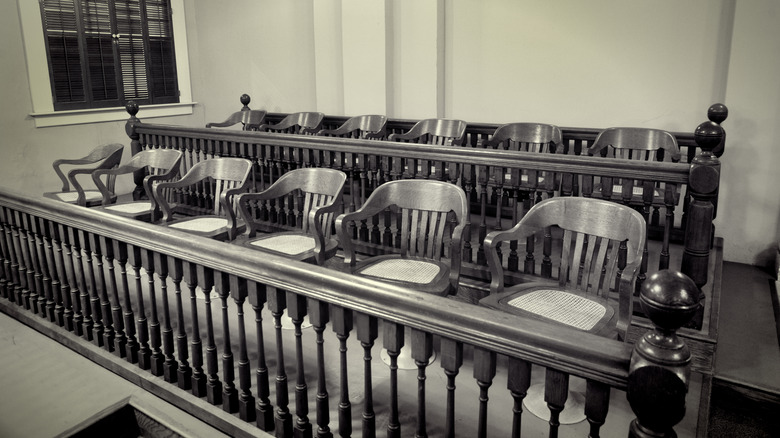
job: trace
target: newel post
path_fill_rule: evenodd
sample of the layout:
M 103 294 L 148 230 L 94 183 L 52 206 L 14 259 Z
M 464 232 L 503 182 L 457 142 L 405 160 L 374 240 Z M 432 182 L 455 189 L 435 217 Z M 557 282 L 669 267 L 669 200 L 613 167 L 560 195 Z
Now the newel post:
M 700 290 L 708 281 L 708 271 L 713 232 L 713 220 L 715 216 L 715 204 L 718 192 L 721 165 L 717 156 L 712 153 L 713 149 L 722 143 L 723 130 L 716 122 L 708 121 L 700 124 L 695 130 L 694 138 L 701 151 L 691 162 L 688 187 L 691 198 L 688 208 L 685 228 L 684 249 L 681 267 L 682 272 L 691 278 Z M 702 326 L 703 311 L 694 317 L 689 326 L 699 330 Z M 700 292 L 700 300 L 705 300 L 704 293 Z
M 627 398 L 636 417 L 630 425 L 628 437 L 633 438 L 671 438 L 677 436 L 673 428 L 685 416 L 685 402 L 690 376 L 691 353 L 684 340 L 676 335 L 676 331 L 688 321 L 701 307 L 698 288 L 692 280 L 680 272 L 669 270 L 662 270 L 653 274 L 642 284 L 639 298 L 642 309 L 654 325 L 654 330 L 648 332 L 634 345 L 629 368 Z
M 125 129 L 127 134 L 131 140 L 131 157 L 134 156 L 142 150 L 142 146 L 139 140 L 140 136 L 136 131 L 136 127 L 142 123 L 136 116 L 139 110 L 139 107 L 135 101 L 128 101 L 125 108 L 130 117 L 126 123 Z M 134 172 L 133 176 L 135 187 L 133 191 L 133 199 L 140 199 L 145 196 L 145 191 L 143 187 L 143 181 L 145 177 L 145 170 L 142 169 Z
M 251 101 L 251 97 L 247 94 L 242 94 L 240 97 L 240 101 L 242 105 L 241 111 L 249 111 L 250 109 L 248 105 Z

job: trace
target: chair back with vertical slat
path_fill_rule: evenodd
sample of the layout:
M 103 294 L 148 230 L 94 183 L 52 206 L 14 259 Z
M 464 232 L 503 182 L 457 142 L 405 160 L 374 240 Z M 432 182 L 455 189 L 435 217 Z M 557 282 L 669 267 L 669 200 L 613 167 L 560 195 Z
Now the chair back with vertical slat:
M 402 141 L 431 144 L 434 145 L 461 145 L 465 134 L 466 122 L 461 120 L 439 119 L 425 119 L 418 122 L 408 131 L 402 134 L 391 134 L 387 139 L 391 141 Z
M 387 117 L 382 115 L 363 115 L 352 117 L 335 129 L 324 129 L 319 131 L 316 135 L 322 135 L 342 137 L 369 139 L 384 139 L 386 136 L 386 129 Z
M 223 122 L 214 122 L 206 124 L 206 128 L 225 127 L 229 127 L 241 123 L 242 125 L 242 130 L 248 131 L 253 130 L 258 130 L 259 127 L 263 122 L 266 116 L 266 111 L 262 110 L 243 110 L 234 113 Z
M 663 161 L 680 162 L 680 151 L 676 139 L 671 133 L 662 130 L 646 128 L 636 128 L 616 127 L 606 129 L 600 132 L 593 144 L 588 151 L 588 155 L 599 155 L 617 158 L 647 161 Z
M 300 134 L 315 134 L 320 131 L 324 117 L 324 114 L 320 112 L 299 112 L 288 115 L 277 124 L 263 124 L 258 127 L 258 131 Z

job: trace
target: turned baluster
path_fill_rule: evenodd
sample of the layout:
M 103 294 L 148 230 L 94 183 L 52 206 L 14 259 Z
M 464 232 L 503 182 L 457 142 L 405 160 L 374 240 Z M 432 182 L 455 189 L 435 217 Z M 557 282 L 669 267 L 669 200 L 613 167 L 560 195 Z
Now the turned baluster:
M 315 332 L 317 349 L 316 353 L 317 357 L 317 368 L 318 376 L 316 402 L 316 421 L 318 426 L 316 436 L 319 438 L 331 438 L 332 434 L 329 427 L 330 420 L 329 411 L 329 396 L 327 391 L 324 352 L 324 343 L 323 334 L 329 320 L 329 307 L 327 303 L 309 298 L 308 302 L 309 316 L 309 320 Z
M 512 437 L 521 437 L 522 415 L 523 410 L 522 404 L 525 397 L 530 386 L 532 364 L 531 363 L 521 359 L 510 357 L 508 361 L 508 367 L 507 386 L 514 401 L 513 408 Z
M 357 337 L 361 344 L 364 350 L 364 407 L 362 417 L 362 436 L 372 438 L 376 436 L 376 419 L 373 404 L 373 392 L 371 359 L 372 361 L 371 351 L 378 336 L 378 322 L 375 317 L 362 313 L 357 313 L 356 317 L 357 329 Z
M 131 295 L 128 284 L 128 274 L 126 268 L 128 257 L 127 245 L 114 239 L 113 243 L 114 251 L 114 255 L 119 267 L 119 275 L 123 300 L 124 298 L 123 319 L 127 336 L 126 349 L 126 357 L 129 363 L 137 363 L 140 347 L 136 337 L 135 316 L 132 308 L 131 299 Z M 121 351 L 121 346 L 116 346 L 116 351 Z
M 157 273 L 160 285 L 163 319 L 163 323 L 161 335 L 162 339 L 162 353 L 163 361 L 161 365 L 162 369 L 162 374 L 166 382 L 172 383 L 176 383 L 178 377 L 177 372 L 178 364 L 174 357 L 174 352 L 173 331 L 171 326 L 169 305 L 167 289 L 167 285 L 169 266 L 168 257 L 158 252 L 154 252 L 152 256 L 153 260 L 154 272 Z M 155 363 L 160 363 L 158 358 Z
M 398 380 L 397 376 L 398 366 L 397 360 L 404 345 L 404 327 L 390 321 L 383 321 L 383 348 L 385 348 L 389 357 L 390 379 L 390 416 L 388 420 L 387 433 L 388 438 L 397 438 L 401 436 L 401 427 L 399 419 L 398 400 Z
M 446 410 L 445 437 L 451 438 L 455 436 L 455 381 L 463 362 L 463 344 L 447 338 L 441 338 L 441 365 L 447 377 L 447 391 Z
M 168 257 L 168 270 L 174 286 L 176 306 L 177 329 L 176 340 L 176 349 L 178 353 L 178 364 L 176 381 L 179 388 L 185 390 L 191 390 L 191 384 L 192 370 L 189 364 L 188 339 L 184 314 L 181 285 L 184 273 L 182 260 L 174 257 Z
M 235 379 L 234 372 L 234 360 L 231 345 L 231 341 L 227 301 L 231 293 L 230 287 L 229 274 L 223 272 L 217 274 L 215 284 L 215 289 L 221 301 L 223 350 L 222 357 L 223 386 L 222 389 L 222 402 L 223 410 L 230 413 L 238 412 L 238 393 L 234 383 Z
M 247 281 L 234 275 L 229 275 L 229 281 L 231 296 L 236 304 L 237 312 L 237 318 L 239 350 L 238 370 L 239 376 L 238 408 L 239 416 L 243 421 L 252 422 L 256 421 L 255 399 L 252 394 L 251 389 L 251 365 L 249 360 L 245 326 L 243 305 L 247 297 L 248 292 L 247 287 Z
M 40 231 L 42 241 L 41 245 L 43 254 L 42 259 L 45 267 L 44 280 L 45 293 L 46 297 L 44 313 L 50 322 L 56 323 L 56 306 L 58 301 L 60 284 L 54 259 L 55 251 L 51 235 L 49 221 L 42 218 L 38 218 L 38 228 Z M 0 229 L 0 246 L 2 246 L 5 254 L 4 233 Z
M 312 426 L 309 421 L 308 416 L 308 388 L 305 377 L 304 358 L 301 327 L 307 312 L 306 297 L 292 292 L 287 292 L 286 301 L 288 308 L 288 315 L 291 319 L 294 326 L 295 339 L 296 367 L 295 404 L 296 405 L 294 430 L 295 436 L 306 437 L 312 437 Z
M 416 329 L 411 329 L 411 356 L 414 360 L 418 370 L 418 408 L 416 437 L 427 437 L 426 410 L 426 369 L 429 363 L 433 353 L 432 342 L 433 336 L 429 333 L 424 332 Z
M 690 379 L 691 365 L 691 353 L 684 340 L 676 335 L 676 331 L 698 313 L 703 304 L 700 300 L 699 289 L 693 280 L 682 273 L 669 270 L 661 270 L 650 276 L 643 285 L 640 294 L 640 305 L 655 327 L 635 343 L 630 362 L 626 396 L 637 418 L 631 422 L 628 436 L 634 438 L 666 438 L 676 437 L 673 427 L 685 416 L 685 399 Z
M 605 422 L 609 407 L 610 391 L 610 386 L 596 381 L 588 380 L 586 385 L 586 393 L 584 411 L 590 426 L 589 438 L 600 438 L 600 428 Z
M 101 314 L 103 327 L 103 333 L 102 344 L 110 351 L 114 351 L 114 344 L 115 332 L 111 310 L 111 303 L 109 302 L 108 289 L 106 282 L 106 276 L 104 271 L 103 254 L 106 252 L 105 247 L 104 238 L 93 233 L 88 236 L 95 260 L 96 270 L 97 294 L 100 304 L 99 309 Z M 113 265 L 109 266 L 109 273 L 113 278 Z
M 349 396 L 348 375 L 347 344 L 349 334 L 353 327 L 352 309 L 347 309 L 339 306 L 331 305 L 332 329 L 339 340 L 340 344 L 339 348 L 340 356 L 340 396 L 338 408 L 339 420 L 339 434 L 343 437 L 351 436 L 352 432 L 352 425 L 351 404 Z
M 15 301 L 17 305 L 22 306 L 29 310 L 29 286 L 27 282 L 27 266 L 22 249 L 26 246 L 22 240 L 25 236 L 21 223 L 20 212 L 15 211 L 12 213 L 13 239 L 17 275 L 15 279 Z M 82 335 L 81 326 L 79 324 L 78 335 Z M 79 317 L 79 322 L 82 320 Z
M 288 407 L 289 401 L 287 378 L 285 367 L 282 326 L 281 319 L 287 304 L 285 291 L 269 286 L 267 288 L 268 306 L 273 316 L 276 336 L 277 358 L 276 393 L 276 400 L 277 408 L 275 412 L 275 428 L 277 436 L 291 436 L 293 432 L 293 426 L 292 417 Z
M 555 370 L 547 367 L 545 375 L 544 399 L 550 412 L 549 427 L 549 438 L 557 438 L 560 424 L 559 418 L 569 394 L 569 375 L 561 371 Z
M 55 222 L 49 222 L 49 231 L 51 238 L 54 253 L 52 255 L 59 282 L 59 287 L 54 290 L 55 294 L 55 306 L 54 311 L 56 324 L 67 329 L 66 309 L 68 308 L 69 294 L 69 284 L 64 260 L 63 247 L 63 243 L 61 237 L 61 229 Z M 11 257 L 13 253 L 9 253 Z
M 213 270 L 202 265 L 196 265 L 197 282 L 201 289 L 204 297 L 207 339 L 205 356 L 206 366 L 206 393 L 207 401 L 214 405 L 222 405 L 222 383 L 219 379 L 218 372 L 218 367 L 217 348 L 215 342 L 211 304 L 212 290 L 214 283 L 214 274 Z
M 84 254 L 82 257 L 82 262 L 86 262 L 86 266 L 82 268 L 85 287 L 82 291 L 85 307 L 88 308 L 91 315 L 91 321 L 89 339 L 98 346 L 103 347 L 103 319 L 100 307 L 100 298 L 98 295 L 98 283 L 95 277 L 95 271 L 92 265 L 92 241 L 89 234 L 85 231 L 79 230 L 79 238 Z M 86 316 L 84 321 L 87 322 Z
M 488 399 L 488 392 L 496 373 L 496 353 L 475 346 L 474 351 L 474 366 L 473 375 L 480 389 L 479 402 L 478 436 L 482 438 L 487 437 Z
M 45 318 L 45 296 L 44 287 L 43 270 L 45 263 L 41 256 L 41 238 L 38 232 L 37 219 L 31 215 L 25 215 L 25 221 L 28 237 L 29 256 L 31 261 L 33 274 L 32 279 L 34 287 L 31 291 L 30 301 L 33 312 Z
M 256 370 L 257 390 L 257 404 L 256 408 L 257 418 L 257 425 L 261 430 L 268 431 L 273 430 L 274 426 L 274 409 L 270 402 L 269 372 L 266 364 L 264 342 L 264 332 L 262 324 L 262 310 L 267 298 L 265 285 L 250 281 L 247 285 L 247 293 L 249 302 L 255 314 L 256 338 L 256 345 L 258 356 L 258 361 Z
M 138 366 L 142 369 L 147 370 L 151 368 L 151 350 L 149 344 L 149 333 L 148 322 L 146 315 L 142 284 L 142 280 L 140 271 L 143 262 L 142 257 L 142 249 L 135 245 L 128 245 L 128 261 L 133 271 L 135 282 L 137 309 L 136 330 L 138 338 L 139 347 L 138 356 Z
M 110 239 L 100 235 L 100 245 L 103 249 L 103 253 L 105 260 L 105 265 L 108 269 L 108 289 L 111 293 L 109 300 L 111 318 L 112 322 L 111 326 L 113 331 L 112 347 L 111 350 L 121 358 L 126 357 L 126 349 L 127 339 L 124 330 L 123 316 L 118 286 L 117 285 L 114 263 L 114 242 Z
M 74 253 L 78 253 L 78 247 L 74 245 L 73 229 L 60 225 L 61 233 L 65 249 L 64 254 L 64 260 L 69 286 L 70 296 L 69 305 L 66 309 L 66 318 L 69 322 L 68 330 L 72 331 L 78 336 L 83 336 L 84 332 L 83 319 L 80 302 L 80 290 L 82 286 L 76 274 L 76 267 L 81 265 L 74 263 Z
M 11 280 L 10 269 L 10 262 L 7 244 L 5 236 L 5 232 L 7 224 L 5 218 L 5 209 L 0 206 L 0 253 L 2 256 L 2 275 L 0 278 L 0 294 L 4 298 L 9 298 L 8 289 Z
M 700 301 L 706 298 L 701 290 L 708 281 L 709 260 L 713 229 L 712 222 L 715 216 L 715 207 L 713 203 L 717 197 L 720 175 L 720 162 L 717 156 L 712 153 L 713 149 L 719 145 L 723 138 L 723 129 L 712 121 L 699 124 L 694 134 L 694 138 L 701 151 L 692 161 L 690 168 L 689 185 L 691 200 L 688 210 L 681 271 L 692 279 L 700 290 Z M 700 311 L 689 323 L 694 329 L 700 329 L 703 323 L 703 305 Z
M 478 235 L 479 246 L 477 252 L 477 264 L 482 265 L 487 265 L 483 242 L 487 234 L 486 213 L 488 193 L 488 166 L 478 166 L 478 180 L 480 199 L 480 221 Z

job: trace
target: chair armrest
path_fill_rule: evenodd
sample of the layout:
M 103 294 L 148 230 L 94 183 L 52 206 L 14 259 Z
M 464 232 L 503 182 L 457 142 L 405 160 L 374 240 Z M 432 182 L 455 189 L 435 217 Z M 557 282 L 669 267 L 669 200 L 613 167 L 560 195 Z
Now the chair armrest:
M 176 181 L 169 181 L 161 182 L 154 187 L 153 196 L 163 213 L 162 222 L 168 222 L 172 220 L 173 211 L 170 205 L 165 198 L 163 192 L 167 189 L 173 189 L 190 186 L 202 180 L 203 179 L 197 176 L 192 176 L 192 174 L 185 174 L 185 176 Z
M 502 242 L 514 240 L 519 240 L 529 236 L 540 230 L 540 228 L 525 226 L 519 223 L 509 230 L 498 230 L 488 233 L 484 240 L 483 245 L 491 275 L 490 293 L 493 294 L 503 292 L 504 288 L 504 270 L 497 252 L 497 246 Z
M 242 185 L 225 191 L 220 196 L 219 201 L 227 218 L 228 224 L 228 239 L 233 241 L 236 237 L 237 223 L 237 218 L 234 201 L 236 197 L 244 191 L 245 191 L 250 182 L 247 178 Z
M 619 336 L 619 340 L 625 341 L 630 324 L 631 318 L 633 311 L 633 298 L 637 276 L 636 273 L 639 269 L 641 264 L 641 258 L 631 263 L 626 265 L 621 274 L 618 286 L 618 312 L 616 324 L 617 332 Z
M 102 195 L 102 205 L 109 205 L 111 202 L 111 196 L 112 194 L 100 178 L 105 175 L 119 175 L 131 173 L 143 169 L 143 167 L 139 167 L 129 163 L 112 169 L 97 169 L 91 172 L 91 177 L 95 185 Z
M 241 122 L 241 113 L 233 113 L 229 118 L 222 122 L 215 122 L 207 123 L 205 127 L 207 128 L 218 127 L 228 127 L 236 124 Z
M 325 241 L 325 237 L 327 233 L 323 230 L 322 217 L 328 213 L 336 215 L 342 210 L 343 205 L 339 200 L 329 205 L 326 205 L 314 208 L 309 212 L 308 218 L 309 222 L 314 229 L 313 237 L 315 240 L 315 248 L 314 250 L 316 262 L 320 266 L 324 264 L 325 260 L 325 256 L 324 252 L 326 244 Z M 330 227 L 330 222 L 326 225 Z
M 86 206 L 86 199 L 85 192 L 82 186 L 76 178 L 77 175 L 84 174 L 91 174 L 96 170 L 89 168 L 82 168 L 78 169 L 73 169 L 69 171 L 67 176 L 70 183 L 77 192 L 78 197 L 75 205 Z

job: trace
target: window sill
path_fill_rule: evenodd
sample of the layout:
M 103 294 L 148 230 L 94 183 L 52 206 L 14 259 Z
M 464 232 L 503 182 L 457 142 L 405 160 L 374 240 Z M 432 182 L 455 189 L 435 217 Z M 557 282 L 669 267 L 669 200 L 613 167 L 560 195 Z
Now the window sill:
M 32 113 L 30 115 L 33 119 L 37 128 L 44 127 L 60 126 L 104 122 L 126 120 L 130 117 L 123 106 L 122 107 L 108 108 Z M 196 102 L 187 102 L 185 103 L 155 105 L 146 105 L 142 107 L 144 119 L 169 116 L 188 115 L 193 113 L 193 108 Z

